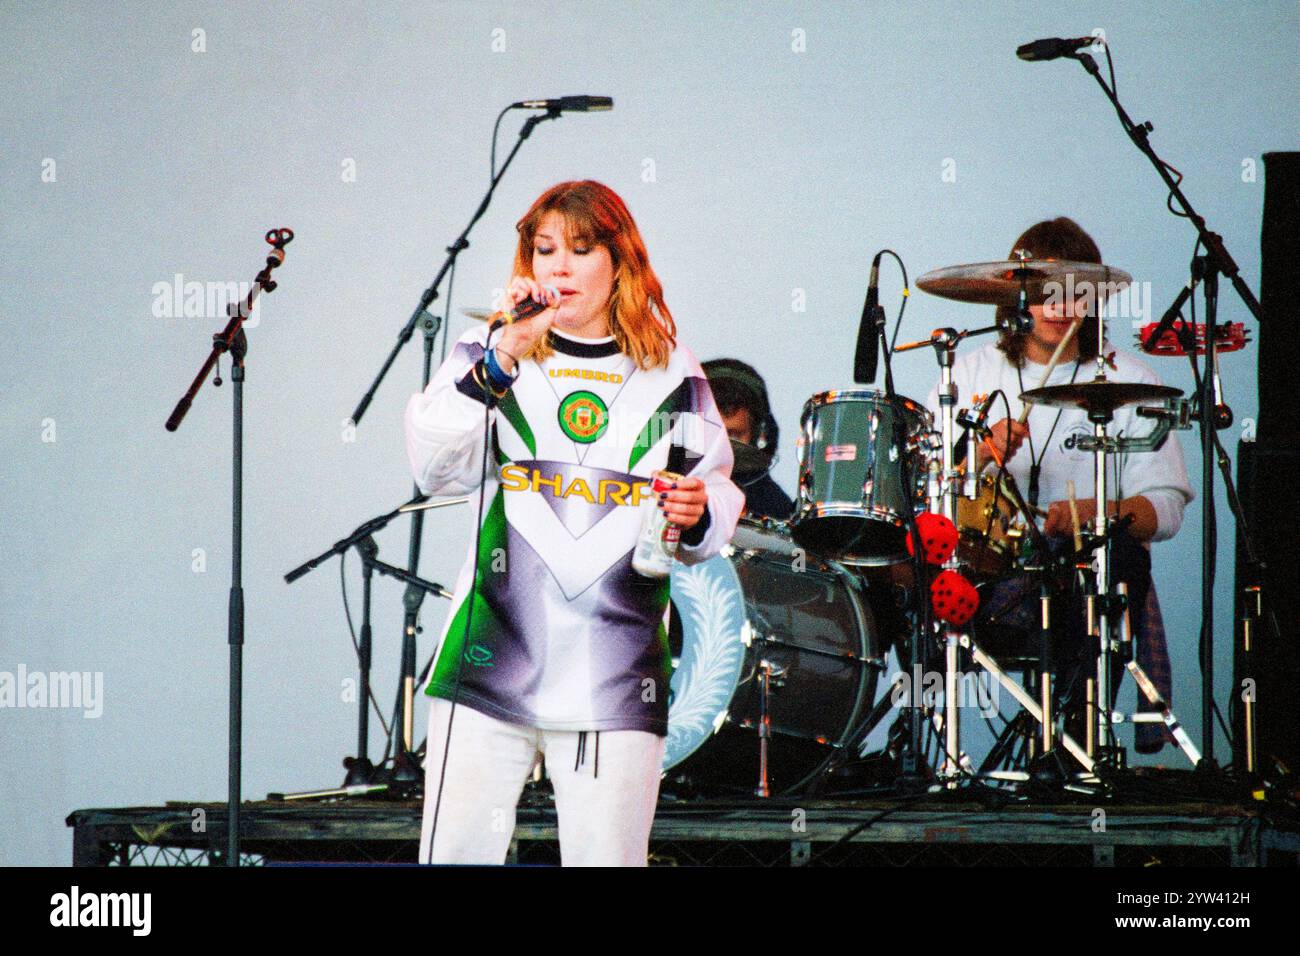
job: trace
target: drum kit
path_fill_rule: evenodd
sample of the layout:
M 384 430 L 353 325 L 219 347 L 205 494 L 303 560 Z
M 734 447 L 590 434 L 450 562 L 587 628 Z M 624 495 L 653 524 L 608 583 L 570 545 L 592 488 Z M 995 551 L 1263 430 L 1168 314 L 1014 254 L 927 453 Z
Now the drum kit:
M 1002 328 L 937 329 L 926 339 L 886 349 L 886 388 L 855 387 L 817 392 L 804 404 L 797 441 L 798 487 L 794 513 L 788 520 L 746 514 L 721 556 L 671 571 L 668 622 L 673 665 L 662 789 L 667 798 L 839 794 L 897 788 L 953 789 L 975 777 L 1013 788 L 1025 783 L 1088 790 L 1106 786 L 1105 771 L 1125 765 L 1115 723 L 1161 722 L 1194 766 L 1201 756 L 1137 660 L 1124 581 L 1113 580 L 1109 551 L 1124 521 L 1106 516 L 1116 455 L 1159 450 L 1171 430 L 1191 427 L 1191 405 L 1176 388 L 1107 380 L 1105 358 L 1099 355 L 1092 381 L 1045 385 L 1083 319 L 1077 319 L 1051 358 L 1040 383 L 1019 397 L 1028 404 L 1082 409 L 1093 429 L 1075 445 L 1094 455 L 1095 516 L 1089 529 L 1076 526 L 1073 551 L 1051 547 L 1037 525 L 1046 514 L 1025 501 L 989 437 L 987 405 L 961 409 L 952 373 L 958 344 Z M 344 760 L 350 771 L 344 787 L 282 796 L 294 799 L 419 792 L 411 700 L 417 683 L 413 656 L 404 650 L 399 759 L 411 773 L 377 783 L 367 758 L 369 581 L 375 570 L 445 598 L 450 592 L 377 559 L 371 535 L 401 514 L 468 501 L 418 499 L 374 520 L 285 576 L 289 582 L 355 545 L 361 551 L 365 574 L 358 756 Z M 921 290 L 958 302 L 1011 307 L 1021 316 L 1065 286 L 1122 289 L 1130 275 L 1099 263 L 1022 258 L 938 269 L 917 280 Z M 1021 708 L 977 769 L 962 746 L 960 714 L 963 680 L 977 672 L 1005 690 Z M 973 616 L 987 587 L 1025 576 L 1040 579 L 1040 628 L 998 645 L 995 627 L 982 634 Z M 941 369 L 937 414 L 893 390 L 889 355 L 931 346 Z M 769 455 L 733 440 L 733 477 L 743 485 L 771 469 Z M 1122 714 L 1113 707 L 1121 661 L 1150 706 L 1144 713 Z M 1109 433 L 1115 410 L 1131 406 L 1155 425 L 1145 438 Z M 1087 646 L 1066 650 L 1063 600 L 1083 606 Z M 1000 468 L 986 475 L 964 465 L 983 439 Z M 1165 355 L 1200 345 L 1143 330 Z M 883 752 L 867 753 L 867 737 L 893 714 Z M 1056 684 L 1071 651 L 1084 688 Z M 1246 344 L 1240 325 L 1217 345 L 1228 352 Z M 887 683 L 891 651 L 910 682 Z M 474 319 L 491 317 L 487 310 L 461 310 Z M 1021 669 L 1018 682 L 998 660 Z M 1095 308 L 1100 342 L 1103 309 Z
M 1028 505 L 1003 467 L 985 475 L 959 461 L 963 445 L 972 464 L 976 443 L 989 438 L 988 407 L 961 410 L 952 371 L 958 344 L 1001 325 L 965 332 L 945 328 L 893 352 L 932 346 L 941 371 L 937 416 L 917 402 L 894 393 L 887 363 L 886 389 L 856 387 L 819 392 L 806 401 L 799 426 L 797 502 L 789 521 L 743 516 L 731 545 L 710 562 L 674 569 L 671 585 L 676 635 L 664 789 L 668 794 L 797 795 L 856 785 L 854 768 L 872 764 L 865 738 L 893 712 L 897 718 L 885 750 L 896 772 L 931 788 L 952 789 L 977 775 L 1012 788 L 1028 781 L 1072 788 L 1105 786 L 1105 771 L 1125 765 L 1114 726 L 1125 721 L 1161 721 L 1194 766 L 1201 756 L 1136 658 L 1125 584 L 1114 576 L 1110 550 L 1125 521 L 1107 514 L 1117 455 L 1158 451 L 1172 429 L 1190 428 L 1191 406 L 1176 388 L 1107 380 L 1105 358 L 1099 354 L 1092 381 L 1046 386 L 1070 339 L 1086 319 L 1079 318 L 1055 352 L 1041 383 L 1020 396 L 1028 404 L 1084 410 L 1092 429 L 1077 445 L 1094 456 L 1095 517 L 1086 528 L 1076 525 L 1073 551 L 1051 547 L 1037 527 L 1045 512 Z M 1100 264 L 1031 258 L 1022 253 L 1014 260 L 940 268 L 918 279 L 920 289 L 952 301 L 1012 307 L 1023 317 L 1062 287 L 1119 290 L 1130 284 L 1129 274 Z M 999 684 L 1023 709 L 1015 724 L 1022 736 L 1019 764 L 976 773 L 963 747 L 958 685 L 974 671 Z M 1040 628 L 1009 656 L 1024 668 L 1017 682 L 989 652 L 972 618 L 983 588 L 1017 574 L 1040 580 Z M 1084 686 L 1064 695 L 1057 682 L 1069 592 L 1083 608 L 1086 642 L 1074 667 Z M 891 647 L 903 672 L 942 670 L 941 694 L 880 694 Z M 1125 715 L 1113 706 L 1121 661 L 1151 708 Z M 1154 427 L 1144 438 L 1111 433 L 1115 410 L 1131 406 Z M 941 742 L 917 766 L 922 727 Z M 752 466 L 741 445 L 737 468 Z M 1094 310 L 1100 335 L 1103 308 Z

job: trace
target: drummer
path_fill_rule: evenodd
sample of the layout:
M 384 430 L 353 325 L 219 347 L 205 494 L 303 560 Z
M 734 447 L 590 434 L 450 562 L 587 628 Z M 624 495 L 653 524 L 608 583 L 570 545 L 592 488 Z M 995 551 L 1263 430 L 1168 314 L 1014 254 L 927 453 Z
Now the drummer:
M 703 368 L 734 449 L 736 442 L 757 449 L 760 466 L 748 474 L 743 466 L 745 460 L 738 454 L 733 471 L 733 480 L 745 493 L 746 513 L 786 520 L 793 514 L 793 502 L 772 478 L 770 472 L 779 443 L 779 429 L 772 412 L 764 380 L 752 366 L 733 358 L 720 358 L 703 363 Z
M 990 414 L 992 436 L 977 447 L 977 467 L 983 469 L 1000 456 L 1031 506 L 1046 509 L 1040 525 L 1049 538 L 1069 539 L 1075 530 L 1068 486 L 1073 482 L 1078 523 L 1086 529 L 1095 516 L 1093 456 L 1079 447 L 1079 440 L 1093 432 L 1084 410 L 1033 406 L 1024 425 L 1018 422 L 1023 406 L 1019 394 L 1039 386 L 1091 381 L 1099 348 L 1095 310 L 1067 344 L 1046 383 L 1041 380 L 1059 343 L 1070 333 L 1076 313 L 1105 306 L 1094 297 L 1070 301 L 1031 305 L 1032 330 L 1017 333 L 1004 321 L 997 340 L 958 358 L 953 368 L 958 407 L 970 407 L 974 395 L 1003 391 L 1008 405 L 997 399 Z M 1184 510 L 1193 495 L 1177 433 L 1172 433 L 1158 452 L 1129 453 L 1119 456 L 1117 489 L 1112 489 L 1112 508 L 1117 497 L 1119 514 L 1133 519 L 1114 547 L 1117 579 L 1128 581 L 1141 635 L 1164 651 L 1157 604 L 1148 600 L 1151 542 L 1171 539 L 1181 527 Z M 1073 220 L 1062 217 L 1033 224 L 1012 245 L 1012 258 L 1023 250 L 1034 258 L 1102 263 L 1096 242 Z M 1156 372 L 1135 356 L 1116 348 L 1107 340 L 1101 345 L 1109 381 L 1161 384 Z M 1117 409 L 1108 433 L 1136 437 L 1150 433 L 1153 423 L 1139 418 L 1133 406 Z M 1169 695 L 1167 655 L 1146 663 L 1162 692 Z M 937 389 L 930 394 L 928 406 L 939 413 Z M 999 319 L 1011 319 L 1012 307 L 999 307 Z

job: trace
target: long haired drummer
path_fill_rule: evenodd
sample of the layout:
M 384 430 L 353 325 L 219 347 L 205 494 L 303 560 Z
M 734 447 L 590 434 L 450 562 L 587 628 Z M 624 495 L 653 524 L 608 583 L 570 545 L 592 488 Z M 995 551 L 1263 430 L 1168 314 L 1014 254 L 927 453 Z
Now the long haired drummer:
M 1033 405 L 1022 425 L 1020 394 L 1039 385 L 1059 344 L 1070 335 L 1077 316 L 1083 318 L 1044 385 L 1089 381 L 1098 352 L 1104 356 L 1109 381 L 1161 384 L 1155 372 L 1138 357 L 1099 339 L 1095 311 L 1106 304 L 1083 287 L 1076 298 L 1029 305 L 1033 327 L 1015 332 L 1013 323 L 1003 322 L 998 340 L 960 356 L 952 369 L 960 404 L 1000 389 L 1007 399 L 1010 414 L 992 414 L 991 437 L 977 447 L 977 468 L 1000 457 L 1030 504 L 1046 512 L 1039 522 L 1044 533 L 1062 549 L 1073 534 L 1075 518 L 1083 529 L 1095 518 L 1092 454 L 1078 447 L 1079 439 L 1093 433 L 1085 411 Z M 1131 518 L 1113 546 L 1116 579 L 1128 583 L 1143 665 L 1169 700 L 1171 681 L 1158 603 L 1150 586 L 1150 545 L 1177 535 L 1186 505 L 1194 498 L 1176 431 L 1158 452 L 1127 453 L 1119 457 L 1114 513 Z M 1061 217 L 1036 223 L 1015 239 L 1009 257 L 1102 263 L 1097 242 L 1072 219 Z M 1033 632 L 1037 627 L 1037 585 L 1025 577 L 987 587 L 975 625 Z M 1140 437 L 1153 427 L 1130 406 L 1116 410 L 1109 433 Z M 1138 749 L 1160 749 L 1161 730 L 1144 724 L 1138 727 Z M 1069 615 L 1076 642 L 1082 645 L 1080 612 L 1077 608 Z M 930 393 L 929 408 L 938 410 L 938 389 Z M 1071 482 L 1075 489 L 1074 513 L 1068 492 Z M 998 318 L 1006 319 L 1009 307 L 1001 307 Z M 993 409 L 1005 408 L 999 399 Z

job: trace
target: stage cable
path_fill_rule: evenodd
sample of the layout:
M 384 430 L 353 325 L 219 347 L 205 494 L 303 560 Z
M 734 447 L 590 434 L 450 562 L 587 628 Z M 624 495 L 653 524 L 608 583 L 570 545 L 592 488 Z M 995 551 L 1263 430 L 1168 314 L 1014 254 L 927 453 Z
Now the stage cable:
M 453 689 L 439 773 L 438 790 L 431 826 L 428 863 L 433 863 L 433 853 L 453 725 L 461 687 L 465 653 L 472 630 L 472 620 L 479 589 L 479 570 L 484 508 L 489 454 L 492 442 L 492 413 L 495 406 L 485 377 L 484 400 L 483 448 L 481 460 L 478 504 L 470 585 L 466 597 L 467 609 L 460 650 L 457 656 Z M 484 345 L 484 356 L 491 348 L 492 328 L 489 324 Z M 440 651 L 445 649 L 445 637 Z

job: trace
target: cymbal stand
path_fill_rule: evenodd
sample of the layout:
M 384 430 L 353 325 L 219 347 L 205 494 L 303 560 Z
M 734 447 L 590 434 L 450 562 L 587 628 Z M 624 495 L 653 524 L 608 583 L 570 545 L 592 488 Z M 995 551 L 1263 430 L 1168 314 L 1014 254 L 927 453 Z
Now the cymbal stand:
M 940 474 L 941 496 L 937 503 L 931 502 L 932 509 L 942 514 L 956 525 L 958 485 L 963 476 L 955 469 L 953 442 L 956 438 L 956 412 L 957 390 L 952 374 L 957 341 L 955 336 L 946 336 L 940 341 L 936 341 L 935 350 L 941 366 L 941 383 L 939 389 L 941 444 L 941 470 Z M 950 788 L 961 775 L 959 758 L 961 753 L 959 714 L 956 686 L 960 675 L 959 647 L 962 634 L 958 629 L 945 623 L 943 629 L 945 679 L 944 684 L 944 714 L 945 758 L 938 775 Z M 946 569 L 959 567 L 956 549 L 945 564 Z
M 951 374 L 957 346 L 966 338 L 999 331 L 997 324 L 964 332 L 949 328 L 935 329 L 929 339 L 899 345 L 893 351 L 900 352 L 931 345 L 942 370 L 938 395 L 940 406 L 940 438 L 937 463 L 932 460 L 927 494 L 930 511 L 942 514 L 955 524 L 957 520 L 956 501 L 958 493 L 974 498 L 977 494 L 976 470 L 967 467 L 964 473 L 956 468 L 954 457 L 958 390 Z M 1042 724 L 1051 716 L 1050 702 L 1046 711 L 1012 678 L 962 630 L 945 624 L 942 630 L 945 659 L 944 711 L 941 719 L 945 742 L 945 755 L 938 777 L 949 788 L 955 788 L 963 773 L 957 683 L 960 676 L 960 649 L 969 649 L 976 664 L 995 678 L 1035 720 Z M 1095 766 L 1090 754 L 1067 734 L 1061 733 L 1060 742 L 1090 774 Z M 955 549 L 944 568 L 959 569 L 961 562 Z M 1051 741 L 1054 731 L 1044 734 L 1044 741 Z
M 957 516 L 957 495 L 965 491 L 973 498 L 976 492 L 973 472 L 969 481 L 956 467 L 954 457 L 958 392 L 952 373 L 957 346 L 966 338 L 997 331 L 999 326 L 994 325 L 966 332 L 945 328 L 933 330 L 930 339 L 898 346 L 893 351 L 900 352 L 927 345 L 932 346 L 941 370 L 941 378 L 938 394 L 940 409 L 939 467 L 937 476 L 932 461 L 927 492 L 929 510 L 947 517 L 956 526 Z M 945 743 L 945 755 L 938 774 L 940 781 L 949 788 L 954 788 L 962 776 L 960 734 L 960 713 L 958 705 L 957 683 L 960 677 L 960 649 L 964 640 L 968 645 L 969 637 L 956 628 L 945 623 L 941 630 L 944 653 L 944 710 L 942 723 Z M 960 563 L 955 550 L 944 565 L 944 569 L 957 569 Z M 963 482 L 971 487 L 962 488 Z
M 1088 633 L 1097 643 L 1096 675 L 1087 682 L 1089 715 L 1086 752 L 1104 766 L 1123 768 L 1126 752 L 1115 742 L 1114 724 L 1126 718 L 1113 707 L 1114 693 L 1111 683 L 1112 655 L 1124 651 L 1125 665 L 1143 695 L 1160 711 L 1159 716 L 1194 767 L 1203 758 L 1137 661 L 1128 624 L 1126 589 L 1122 583 L 1112 586 L 1110 552 L 1113 537 L 1108 510 L 1109 493 L 1107 464 L 1110 456 L 1129 451 L 1154 451 L 1163 443 L 1171 427 L 1185 427 L 1189 416 L 1187 403 L 1180 401 L 1174 409 L 1138 409 L 1139 415 L 1158 419 L 1154 433 L 1141 439 L 1110 438 L 1107 427 L 1114 414 L 1107 406 L 1088 409 L 1088 416 L 1094 427 L 1093 435 L 1080 441 L 1078 447 L 1094 454 L 1096 510 L 1093 533 L 1101 545 L 1096 547 L 1085 600 Z M 1098 382 L 1105 381 L 1103 357 L 1099 354 Z

